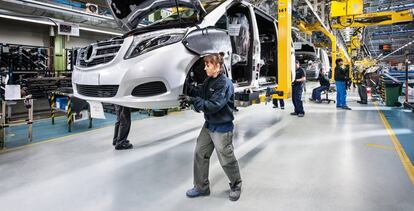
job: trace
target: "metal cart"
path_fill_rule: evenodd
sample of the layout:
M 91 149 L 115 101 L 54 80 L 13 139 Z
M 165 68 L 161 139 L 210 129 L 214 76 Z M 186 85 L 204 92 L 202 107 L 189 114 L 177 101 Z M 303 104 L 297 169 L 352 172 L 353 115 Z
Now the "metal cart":
M 68 129 L 68 133 L 72 131 L 72 123 L 73 125 L 75 118 L 74 120 L 75 115 L 80 115 L 82 111 L 88 110 L 88 116 L 89 124 L 88 128 L 92 128 L 92 119 L 89 104 L 85 101 L 74 97 L 73 94 L 60 91 L 54 91 L 53 93 L 52 91 L 49 99 L 51 111 L 51 114 L 52 124 L 55 124 L 55 114 L 60 111 L 66 113 Z M 66 99 L 66 100 L 62 102 L 58 102 L 57 99 Z

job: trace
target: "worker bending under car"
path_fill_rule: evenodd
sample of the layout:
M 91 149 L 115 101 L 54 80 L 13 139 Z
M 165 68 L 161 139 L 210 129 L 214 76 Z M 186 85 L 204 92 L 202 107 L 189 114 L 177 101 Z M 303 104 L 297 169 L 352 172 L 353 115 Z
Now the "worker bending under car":
M 294 112 L 291 113 L 291 115 L 295 115 L 299 117 L 304 117 L 305 114 L 303 106 L 302 98 L 302 94 L 304 90 L 304 86 L 306 79 L 305 75 L 305 71 L 301 66 L 300 68 L 300 63 L 297 59 L 296 62 L 296 71 L 295 78 L 292 84 L 292 100 L 294 107 Z
M 344 65 L 343 60 L 339 58 L 339 59 L 336 60 L 336 65 L 335 69 L 334 78 L 336 82 L 337 100 L 337 105 L 336 107 L 340 109 L 350 110 L 352 109 L 347 106 L 346 97 L 347 99 L 347 83 L 349 80 L 349 65 L 345 66 Z
M 131 123 L 131 112 L 129 107 L 119 106 L 121 105 L 115 105 L 117 120 L 115 124 L 115 128 L 113 140 L 113 147 L 114 145 L 116 150 L 124 150 L 133 148 L 133 145 L 129 142 L 131 141 L 127 140 L 130 131 Z
M 236 201 L 240 198 L 242 182 L 238 162 L 234 154 L 234 148 L 232 143 L 234 126 L 233 122 L 234 118 L 233 114 L 234 106 L 234 90 L 233 83 L 226 76 L 223 72 L 224 53 L 215 53 L 204 56 L 205 71 L 208 76 L 201 86 L 195 87 L 188 92 L 189 95 L 180 95 L 179 99 L 181 105 L 192 105 L 195 111 L 204 113 L 205 122 L 197 139 L 194 157 L 194 187 L 190 189 L 186 192 L 187 197 L 193 198 L 194 197 L 206 196 L 210 194 L 209 181 L 209 168 L 210 158 L 215 148 L 220 163 L 230 182 L 229 200 Z
M 312 97 L 309 99 L 317 103 L 321 103 L 322 102 L 321 97 L 321 93 L 324 91 L 328 91 L 330 87 L 330 84 L 329 79 L 325 73 L 324 69 L 322 67 L 318 76 L 318 80 L 320 84 L 320 86 L 313 89 L 312 93 Z

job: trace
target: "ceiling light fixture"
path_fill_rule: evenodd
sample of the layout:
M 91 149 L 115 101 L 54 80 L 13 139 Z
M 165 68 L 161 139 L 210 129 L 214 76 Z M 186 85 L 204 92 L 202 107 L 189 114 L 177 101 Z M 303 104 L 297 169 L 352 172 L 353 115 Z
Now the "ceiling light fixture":
M 37 20 L 33 18 L 23 17 L 16 16 L 12 15 L 2 14 L 0 12 L 0 18 L 4 18 L 14 20 L 28 22 L 41 24 L 46 25 L 55 26 L 55 23 L 51 22 L 53 21 L 45 20 Z M 80 30 L 93 32 L 106 34 L 118 36 L 124 35 L 122 33 L 104 30 L 97 29 L 85 27 L 79 27 Z M 58 22 L 59 22 L 59 20 L 55 20 Z M 63 22 L 62 20 L 61 22 Z

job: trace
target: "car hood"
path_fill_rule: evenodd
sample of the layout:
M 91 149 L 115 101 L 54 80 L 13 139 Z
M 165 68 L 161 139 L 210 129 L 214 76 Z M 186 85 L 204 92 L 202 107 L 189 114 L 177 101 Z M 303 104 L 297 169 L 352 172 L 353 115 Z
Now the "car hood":
M 106 0 L 112 12 L 114 18 L 117 23 L 121 28 L 125 30 L 130 31 L 137 28 L 139 23 L 145 16 L 158 9 L 174 7 L 177 3 L 181 6 L 183 6 L 196 9 L 201 17 L 205 14 L 205 10 L 199 0 Z

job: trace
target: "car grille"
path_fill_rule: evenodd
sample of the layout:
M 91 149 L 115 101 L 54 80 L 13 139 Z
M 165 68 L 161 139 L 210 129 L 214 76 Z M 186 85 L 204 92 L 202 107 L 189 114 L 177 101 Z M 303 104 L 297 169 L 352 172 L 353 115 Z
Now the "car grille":
M 167 89 L 164 83 L 159 81 L 155 81 L 157 82 L 151 82 L 139 85 L 133 89 L 132 94 L 133 96 L 138 97 L 144 97 L 153 96 L 165 93 L 167 92 Z
M 123 42 L 122 38 L 118 40 L 113 40 L 95 43 L 88 46 L 79 50 L 78 57 L 78 61 L 77 65 L 81 67 L 92 67 L 98 65 L 107 63 L 113 60 L 119 51 Z
M 96 65 L 103 64 L 107 63 L 113 60 L 115 56 L 109 56 L 105 57 L 102 57 L 94 59 L 93 60 L 89 62 L 85 62 L 84 60 L 80 60 L 80 66 L 85 67 L 92 67 Z
M 105 98 L 114 97 L 116 94 L 118 90 L 119 86 L 117 85 L 82 85 L 78 84 L 76 85 L 77 89 L 77 92 L 81 95 L 89 97 L 100 97 Z

